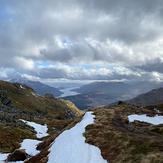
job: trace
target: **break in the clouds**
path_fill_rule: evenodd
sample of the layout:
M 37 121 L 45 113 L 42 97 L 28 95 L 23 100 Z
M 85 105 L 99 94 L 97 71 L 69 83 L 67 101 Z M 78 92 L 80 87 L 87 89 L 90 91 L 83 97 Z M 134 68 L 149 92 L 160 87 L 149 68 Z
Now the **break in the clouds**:
M 102 0 L 68 0 L 48 0 L 44 1 L 40 0 L 14 0 L 10 1 L 0 0 L 0 62 L 1 78 L 12 78 L 18 76 L 31 76 L 37 79 L 50 79 L 93 80 L 145 80 L 162 81 L 163 77 L 163 15 L 163 1 L 161 0 Z

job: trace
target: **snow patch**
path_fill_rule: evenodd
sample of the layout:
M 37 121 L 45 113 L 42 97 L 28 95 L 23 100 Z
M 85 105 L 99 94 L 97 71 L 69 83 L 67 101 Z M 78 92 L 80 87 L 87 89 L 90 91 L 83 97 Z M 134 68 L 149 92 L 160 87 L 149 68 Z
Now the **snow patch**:
M 38 144 L 42 142 L 41 141 L 30 139 L 24 139 L 22 143 L 21 142 L 21 146 L 20 149 L 24 149 L 28 155 L 33 156 L 39 153 L 39 152 L 41 152 L 36 149 Z
M 41 152 L 36 149 L 38 144 L 42 142 L 42 141 L 35 140 L 31 139 L 24 139 L 22 143 L 21 142 L 21 146 L 20 149 L 24 149 L 28 155 L 33 156 L 39 153 L 39 152 Z M 20 119 L 21 121 L 30 126 L 34 128 L 34 129 L 37 133 L 37 138 L 41 138 L 46 136 L 49 134 L 47 133 L 48 129 L 47 125 L 41 125 L 34 122 L 32 122 Z M 9 153 L 6 154 L 0 153 L 0 163 L 4 162 L 4 160 L 6 160 L 9 154 Z M 12 163 L 22 163 L 25 161 L 17 161 L 15 162 L 9 162 Z
M 21 89 L 25 89 L 21 84 L 20 87 Z
M 160 110 L 159 110 L 156 108 L 153 109 L 158 113 L 161 113 Z
M 107 161 L 102 158 L 101 154 L 100 149 L 92 145 L 85 143 L 85 138 L 83 135 L 83 134 L 85 131 L 85 127 L 90 124 L 93 124 L 94 122 L 94 115 L 92 115 L 92 112 L 87 112 L 84 116 L 81 122 L 78 123 L 72 128 L 63 132 L 63 133 L 58 136 L 52 144 L 51 148 L 48 150 L 50 150 L 48 163 L 94 163 L 107 163 Z
M 38 95 L 36 94 L 37 93 L 31 92 L 32 95 L 36 97 L 38 97 Z
M 2 154 L 4 153 L 0 153 L 0 162 L 1 162 L 7 159 L 7 158 L 9 154 L 4 154 L 6 153 Z
M 49 135 L 47 132 L 48 132 L 48 128 L 46 124 L 44 125 L 39 124 L 37 123 L 24 120 L 20 119 L 21 121 L 30 126 L 33 127 L 37 134 L 36 133 L 37 138 L 41 138 L 45 137 Z
M 21 146 L 20 149 L 24 149 L 27 154 L 31 156 L 34 156 L 40 152 L 41 151 L 39 151 L 36 149 L 38 144 L 42 142 L 42 141 L 35 140 L 31 139 L 24 139 L 22 143 L 21 142 Z M 0 153 L 0 163 L 6 162 L 3 160 L 6 160 L 9 154 L 10 153 L 2 154 L 4 153 Z M 22 163 L 25 161 L 17 161 L 15 162 L 7 162 L 10 163 Z
M 145 114 L 140 115 L 136 114 L 132 114 L 134 115 L 129 115 L 128 118 L 129 122 L 132 122 L 137 121 L 149 123 L 155 125 L 163 124 L 163 116 L 155 115 L 157 116 L 152 117 L 148 116 Z

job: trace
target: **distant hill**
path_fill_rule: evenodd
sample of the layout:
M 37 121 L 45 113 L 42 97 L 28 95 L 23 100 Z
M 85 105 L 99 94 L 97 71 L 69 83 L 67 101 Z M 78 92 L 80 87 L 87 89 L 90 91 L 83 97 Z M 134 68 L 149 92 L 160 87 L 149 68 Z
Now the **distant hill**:
M 117 97 L 102 93 L 97 92 L 93 92 L 93 93 L 84 94 L 74 95 L 76 96 L 71 96 L 63 97 L 64 99 L 72 101 L 76 106 L 82 110 L 90 108 L 99 106 L 103 105 L 107 105 L 111 103 L 115 103 L 113 102 L 118 101 L 122 98 Z
M 73 90 L 75 91 L 79 93 L 80 94 L 73 96 L 68 96 L 63 98 L 72 101 L 77 107 L 81 109 L 85 109 L 98 106 L 105 105 L 112 103 L 121 99 L 127 99 L 128 97 L 128 95 L 127 94 L 125 95 L 124 93 L 127 88 L 129 88 L 129 85 L 125 83 L 121 82 L 95 82 L 88 84 L 80 87 L 80 88 Z M 126 95 L 127 97 L 125 97 Z
M 38 81 L 33 81 L 22 78 L 18 79 L 12 79 L 11 82 L 16 83 L 21 83 L 26 85 L 34 89 L 37 93 L 37 94 L 42 95 L 46 95 L 44 94 L 48 93 L 52 94 L 56 97 L 60 96 L 62 93 L 58 88 L 55 88 L 51 86 L 44 84 Z
M 131 82 L 133 83 L 125 82 L 94 82 L 80 87 L 80 88 L 74 90 L 80 94 L 73 96 L 68 96 L 63 98 L 66 99 L 67 99 L 73 102 L 78 107 L 81 109 L 87 109 L 87 108 L 100 106 L 107 105 L 113 103 L 114 103 L 120 100 L 124 101 L 132 98 L 137 96 L 138 95 L 148 91 L 154 88 L 156 88 L 162 86 L 162 83 L 156 83 L 148 82 L 148 83 L 141 81 L 143 82 Z
M 136 97 L 132 99 L 127 101 L 128 103 L 137 105 L 142 106 L 156 105 L 161 104 L 163 103 L 163 87 L 156 89 L 154 89 L 146 93 L 139 95 Z
M 125 89 L 129 87 L 129 84 L 122 82 L 95 82 L 88 84 L 80 87 L 80 88 L 74 90 L 82 94 L 86 94 L 94 92 L 99 92 L 100 94 L 100 92 L 104 94 L 108 94 L 115 95 L 121 93 L 119 92 L 124 92 Z

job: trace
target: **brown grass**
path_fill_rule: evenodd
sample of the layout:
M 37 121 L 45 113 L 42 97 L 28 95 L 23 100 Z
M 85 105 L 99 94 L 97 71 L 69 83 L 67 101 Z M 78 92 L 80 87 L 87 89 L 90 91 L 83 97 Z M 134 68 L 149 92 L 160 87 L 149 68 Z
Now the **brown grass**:
M 0 81 L 0 90 L 6 90 L 7 92 L 8 98 L 12 101 L 12 105 L 18 109 L 22 111 L 24 111 L 30 114 L 35 115 L 40 114 L 49 117 L 57 119 L 65 119 L 66 117 L 66 113 L 65 111 L 66 109 L 71 111 L 75 114 L 73 115 L 80 115 L 80 111 L 74 106 L 71 106 L 68 102 L 68 104 L 64 101 L 56 99 L 57 98 L 52 98 L 34 95 L 32 94 L 35 93 L 31 88 L 25 86 L 24 85 L 25 89 L 21 89 L 19 84 L 13 84 L 8 82 L 2 81 Z
M 163 163 L 163 134 L 157 133 L 153 131 L 151 133 L 150 126 L 143 123 L 137 123 L 129 124 L 126 117 L 129 112 L 132 113 L 135 111 L 126 105 L 123 106 L 118 106 L 114 108 L 108 109 L 110 108 L 105 108 L 100 110 L 98 109 L 94 110 L 94 114 L 96 115 L 96 120 L 94 124 L 87 126 L 85 135 L 86 137 L 86 141 L 89 143 L 99 147 L 101 149 L 102 155 L 109 163 L 141 163 L 139 162 L 146 163 L 144 162 L 151 163 L 160 162 L 161 159 Z
M 16 149 L 20 147 L 20 143 L 21 143 L 23 139 L 27 138 L 31 138 L 32 139 L 36 138 L 35 135 L 35 133 L 31 131 L 21 127 L 16 127 L 11 125 L 7 126 L 9 125 L 0 124 L 0 152 L 5 152 L 3 153 L 7 152 L 6 153 L 12 152 Z

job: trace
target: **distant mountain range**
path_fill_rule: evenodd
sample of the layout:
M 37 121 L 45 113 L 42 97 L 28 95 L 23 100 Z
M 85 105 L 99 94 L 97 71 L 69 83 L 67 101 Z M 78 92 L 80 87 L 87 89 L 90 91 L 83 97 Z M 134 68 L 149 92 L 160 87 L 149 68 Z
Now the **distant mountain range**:
M 14 83 L 20 83 L 28 86 L 34 89 L 36 93 L 43 96 L 44 95 L 47 93 L 48 93 L 52 94 L 56 97 L 60 96 L 63 92 L 62 92 L 57 88 L 44 84 L 38 81 L 33 81 L 22 78 L 18 79 L 12 79 L 11 82 Z
M 144 106 L 155 105 L 162 104 L 163 102 L 163 87 L 156 89 L 154 89 L 146 93 L 139 95 L 136 97 L 132 99 L 127 101 L 128 103 L 133 104 L 140 106 Z
M 100 106 L 107 105 L 113 103 L 114 103 L 120 100 L 124 101 L 130 99 L 131 99 L 139 95 L 149 91 L 152 89 L 162 87 L 163 85 L 162 83 L 158 83 L 148 82 L 148 83 L 141 81 L 142 82 L 133 83 L 135 82 L 130 83 L 124 82 L 96 82 L 92 83 L 82 86 L 78 89 L 73 90 L 77 92 L 80 94 L 73 96 L 68 96 L 63 98 L 70 100 L 77 106 L 81 109 L 87 109 L 87 108 Z
M 74 95 L 63 97 L 64 99 L 69 100 L 75 104 L 78 108 L 82 109 L 86 109 L 94 107 L 108 105 L 114 103 L 121 100 L 121 101 L 125 101 L 129 103 L 141 106 L 151 105 L 163 103 L 163 89 L 163 85 L 162 83 L 144 82 L 131 83 L 123 82 L 92 82 L 94 83 L 87 84 L 73 90 L 73 91 L 79 93 L 76 95 Z M 48 93 L 52 94 L 56 97 L 60 97 L 63 93 L 59 88 L 55 88 L 37 81 L 32 81 L 23 78 L 19 79 L 16 79 L 10 80 L 14 83 L 21 83 L 26 85 L 32 88 L 36 91 L 36 93 L 43 96 L 44 95 Z M 152 91 L 150 90 L 153 89 Z

